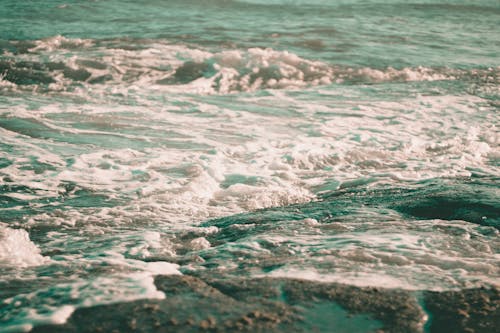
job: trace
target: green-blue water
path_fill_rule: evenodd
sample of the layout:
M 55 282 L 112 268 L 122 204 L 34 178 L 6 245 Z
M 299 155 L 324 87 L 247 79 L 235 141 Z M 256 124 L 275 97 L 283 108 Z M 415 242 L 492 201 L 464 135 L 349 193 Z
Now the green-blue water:
M 84 313 L 112 303 L 111 318 L 128 317 L 130 302 L 152 302 L 178 319 L 159 323 L 166 331 L 219 331 L 241 329 L 251 331 L 327 331 L 337 324 L 337 331 L 438 331 L 446 320 L 472 328 L 474 320 L 494 325 L 471 314 L 467 324 L 440 314 L 432 296 L 484 287 L 497 293 L 500 282 L 499 198 L 500 8 L 498 1 L 331 1 L 241 0 L 178 1 L 58 0 L 28 1 L 1 0 L 0 5 L 0 332 L 37 331 L 52 330 L 91 332 L 93 326 L 75 324 Z M 411 319 L 398 321 L 386 301 L 393 296 L 407 303 Z M 156 331 L 145 319 L 118 331 Z M 375 301 L 369 288 L 381 288 L 385 294 Z M 363 306 L 351 302 L 348 293 L 359 296 Z M 322 285 L 341 290 L 319 291 Z M 220 313 L 209 306 L 219 301 Z M 235 317 L 259 310 L 237 321 Z M 195 289 L 180 292 L 185 284 Z M 465 307 L 463 300 L 450 307 Z

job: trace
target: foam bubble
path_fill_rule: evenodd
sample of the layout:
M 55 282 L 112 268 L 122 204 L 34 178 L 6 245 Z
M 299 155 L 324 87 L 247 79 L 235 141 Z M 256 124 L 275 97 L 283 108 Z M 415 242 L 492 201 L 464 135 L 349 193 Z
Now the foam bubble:
M 13 229 L 0 226 L 0 265 L 15 268 L 23 268 L 25 267 L 42 265 L 50 261 L 49 257 L 42 256 L 39 248 L 30 240 L 29 235 L 25 230 L 19 229 Z
M 195 250 L 200 250 L 210 248 L 211 246 L 210 242 L 205 238 L 203 237 L 199 237 L 190 241 L 190 247 Z

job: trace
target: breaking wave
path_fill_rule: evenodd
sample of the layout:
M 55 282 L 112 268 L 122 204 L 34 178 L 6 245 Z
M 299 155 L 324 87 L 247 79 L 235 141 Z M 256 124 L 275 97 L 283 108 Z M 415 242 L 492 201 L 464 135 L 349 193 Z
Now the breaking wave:
M 370 84 L 386 82 L 399 82 L 468 79 L 475 82 L 499 84 L 500 68 L 491 68 L 467 70 L 446 68 L 412 67 L 398 68 L 354 68 L 329 64 L 324 62 L 305 59 L 293 53 L 266 48 L 235 49 L 216 52 L 158 41 L 117 39 L 113 40 L 101 40 L 70 39 L 60 36 L 47 39 L 28 42 L 10 41 L 1 44 L 3 54 L 0 60 L 0 89 L 28 89 L 46 91 L 71 91 L 82 88 L 93 89 L 114 87 L 115 89 L 135 89 L 141 87 L 177 92 L 213 94 L 221 94 L 237 92 L 250 92 L 262 89 L 287 89 L 329 84 Z

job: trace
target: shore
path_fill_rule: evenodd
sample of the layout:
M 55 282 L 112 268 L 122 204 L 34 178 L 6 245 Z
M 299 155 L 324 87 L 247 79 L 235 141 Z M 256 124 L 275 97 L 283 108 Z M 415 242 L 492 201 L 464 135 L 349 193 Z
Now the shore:
M 35 327 L 33 333 L 84 332 L 299 332 L 317 332 L 321 331 L 342 332 L 494 332 L 500 325 L 500 290 L 481 288 L 439 292 L 416 292 L 368 287 L 364 288 L 332 283 L 319 283 L 310 281 L 287 279 L 243 279 L 230 281 L 213 279 L 203 276 L 157 276 L 155 284 L 166 296 L 165 300 L 146 300 L 77 309 L 65 325 L 51 325 Z

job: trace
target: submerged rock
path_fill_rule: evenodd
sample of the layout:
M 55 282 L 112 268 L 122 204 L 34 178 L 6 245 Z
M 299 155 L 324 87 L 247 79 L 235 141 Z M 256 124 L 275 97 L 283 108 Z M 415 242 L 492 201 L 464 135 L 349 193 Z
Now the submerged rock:
M 423 332 L 424 326 L 432 332 L 494 332 L 499 323 L 499 291 L 495 289 L 476 289 L 440 292 L 424 292 L 425 312 L 419 302 L 420 294 L 407 291 L 366 287 L 362 288 L 333 283 L 323 283 L 291 279 L 245 278 L 229 280 L 190 276 L 172 275 L 156 277 L 157 288 L 166 294 L 165 300 L 145 300 L 77 309 L 66 324 L 34 327 L 34 333 L 82 332 L 291 332 L 329 331 L 334 332 Z

